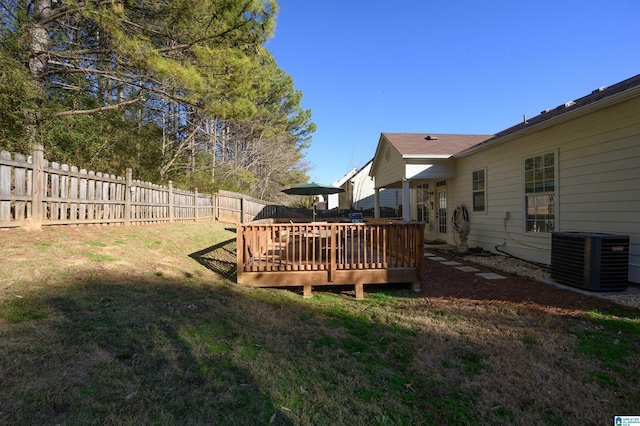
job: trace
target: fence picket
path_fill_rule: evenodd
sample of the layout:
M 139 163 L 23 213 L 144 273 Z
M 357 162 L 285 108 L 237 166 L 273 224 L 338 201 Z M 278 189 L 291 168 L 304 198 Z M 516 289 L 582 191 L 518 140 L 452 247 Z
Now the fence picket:
M 80 177 L 79 182 L 78 194 L 79 202 L 78 219 L 83 220 L 87 219 L 87 185 L 88 179 L 84 176 L 88 175 L 86 169 L 80 169 L 80 175 L 85 175 Z
M 69 198 L 68 188 L 69 178 L 68 174 L 60 174 L 60 198 L 65 199 Z M 67 203 L 63 202 L 59 206 L 60 210 L 59 213 L 59 217 L 62 221 L 68 219 Z M 69 173 L 69 167 L 66 163 L 61 166 L 61 171 Z
M 1 164 L 0 165 L 0 223 L 11 221 L 11 201 L 3 197 L 11 194 L 11 168 L 9 165 Z M 0 160 L 11 160 L 11 154 L 6 151 L 0 151 Z
M 102 200 L 109 200 L 109 183 L 107 182 L 103 182 L 102 185 Z M 104 202 L 102 209 L 103 214 L 102 217 L 104 219 L 110 219 L 110 208 L 109 204 L 105 203 Z M 104 176 L 108 178 L 108 175 Z
M 18 198 L 15 203 L 15 210 L 13 219 L 18 222 L 23 221 L 26 217 L 26 203 L 23 197 L 27 194 L 26 189 L 26 168 L 16 166 L 14 169 L 14 193 Z M 15 161 L 19 163 L 26 163 L 26 156 L 19 154 L 15 154 Z
M 26 203 L 26 207 L 25 218 L 28 219 L 32 217 L 33 191 L 33 168 L 32 166 L 33 162 L 33 158 L 34 157 L 30 156 L 26 159 L 29 166 L 26 170 L 26 194 L 28 198 L 32 199 Z
M 77 214 L 78 206 L 77 202 L 78 196 L 78 177 L 74 174 L 78 174 L 78 168 L 72 165 L 71 170 L 72 175 L 70 176 L 69 189 L 69 197 L 71 201 L 69 205 L 69 220 L 77 220 Z
M 87 219 L 93 220 L 97 218 L 95 205 L 93 201 L 95 200 L 96 188 L 95 172 L 89 170 L 88 175 L 89 176 L 88 185 L 87 197 L 89 201 L 87 208 Z
M 49 193 L 52 199 L 58 199 L 60 192 L 60 184 L 59 180 L 60 176 L 56 171 L 50 173 L 50 180 L 51 184 Z M 53 220 L 59 220 L 59 204 L 56 200 L 49 203 L 50 219 Z M 50 165 L 50 169 L 56 170 L 59 169 L 59 164 L 54 162 Z

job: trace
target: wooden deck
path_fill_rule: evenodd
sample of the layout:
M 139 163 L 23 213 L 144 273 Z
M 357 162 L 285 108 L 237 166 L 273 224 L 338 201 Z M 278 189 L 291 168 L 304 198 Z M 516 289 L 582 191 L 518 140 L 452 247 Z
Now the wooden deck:
M 357 298 L 363 298 L 363 284 L 413 283 L 415 289 L 420 284 L 423 254 L 423 224 L 416 222 L 338 223 L 255 223 L 239 225 L 237 229 L 237 283 L 249 286 L 270 287 L 298 286 L 304 288 L 304 297 L 310 297 L 312 286 L 354 284 Z

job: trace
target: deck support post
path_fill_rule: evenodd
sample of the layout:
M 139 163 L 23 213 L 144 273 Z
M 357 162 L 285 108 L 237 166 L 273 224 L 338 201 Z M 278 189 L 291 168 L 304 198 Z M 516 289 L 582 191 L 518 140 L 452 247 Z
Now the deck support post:
M 311 284 L 305 284 L 303 287 L 303 298 L 309 298 L 313 297 Z
M 356 283 L 355 286 L 355 298 L 356 300 L 360 300 L 364 299 L 364 294 L 363 283 Z

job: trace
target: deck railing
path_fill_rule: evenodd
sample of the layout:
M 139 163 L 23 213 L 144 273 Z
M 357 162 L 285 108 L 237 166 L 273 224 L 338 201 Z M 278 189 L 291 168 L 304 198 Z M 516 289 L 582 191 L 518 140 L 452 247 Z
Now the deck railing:
M 237 279 L 240 284 L 265 287 L 303 286 L 305 296 L 311 296 L 311 287 L 317 285 L 355 284 L 357 298 L 363 297 L 363 284 L 402 282 L 410 282 L 419 286 L 423 255 L 423 224 L 415 222 L 356 223 L 254 223 L 237 226 Z

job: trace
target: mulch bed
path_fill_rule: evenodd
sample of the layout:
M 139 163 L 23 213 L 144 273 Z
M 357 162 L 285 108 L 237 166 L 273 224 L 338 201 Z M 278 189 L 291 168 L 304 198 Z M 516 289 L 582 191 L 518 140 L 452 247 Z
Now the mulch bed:
M 505 277 L 504 279 L 490 280 L 477 276 L 476 273 L 460 271 L 453 266 L 444 265 L 439 262 L 425 259 L 425 272 L 422 284 L 422 296 L 449 299 L 463 299 L 481 301 L 493 301 L 519 304 L 536 305 L 544 309 L 558 309 L 570 311 L 606 310 L 621 306 L 599 297 L 586 295 L 573 291 L 503 272 L 489 269 L 485 266 L 467 262 L 462 263 L 476 268 L 483 272 L 495 272 Z

